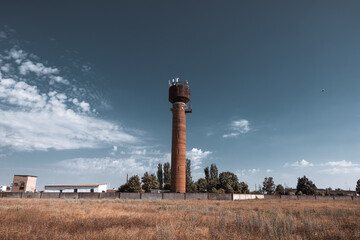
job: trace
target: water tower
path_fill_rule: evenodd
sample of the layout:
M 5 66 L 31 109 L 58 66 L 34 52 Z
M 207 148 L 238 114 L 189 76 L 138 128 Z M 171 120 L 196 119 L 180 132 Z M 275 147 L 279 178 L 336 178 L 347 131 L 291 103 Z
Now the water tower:
M 187 104 L 190 100 L 190 87 L 187 81 L 179 82 L 179 78 L 174 78 L 169 84 L 169 100 L 173 105 L 171 109 L 173 117 L 172 120 L 172 139 L 171 162 L 171 192 L 186 193 L 186 113 L 192 113 L 191 105 L 187 106 Z

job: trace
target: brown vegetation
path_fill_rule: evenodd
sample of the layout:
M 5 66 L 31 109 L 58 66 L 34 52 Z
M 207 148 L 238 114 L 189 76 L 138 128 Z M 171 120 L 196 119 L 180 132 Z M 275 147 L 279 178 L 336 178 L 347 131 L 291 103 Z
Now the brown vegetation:
M 0 200 L 0 239 L 7 239 L 324 239 L 360 239 L 360 201 L 339 201 L 273 200 L 225 201 L 173 200 L 126 200 L 122 199 L 104 200 L 16 199 L 4 199 Z

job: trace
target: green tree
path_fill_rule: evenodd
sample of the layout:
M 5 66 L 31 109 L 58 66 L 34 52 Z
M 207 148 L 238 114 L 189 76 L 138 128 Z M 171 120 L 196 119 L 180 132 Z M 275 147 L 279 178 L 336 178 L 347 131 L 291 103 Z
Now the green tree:
M 216 165 L 215 164 L 211 164 L 210 169 L 210 173 L 208 185 L 208 188 L 212 189 L 211 190 L 211 192 L 213 188 L 217 189 L 218 181 L 218 170 Z
M 210 180 L 210 174 L 209 167 L 205 167 L 207 168 L 204 168 L 204 172 L 206 183 L 208 193 L 210 190 L 209 186 Z
M 225 193 L 225 190 L 223 188 L 215 189 L 217 188 L 213 188 L 209 191 L 211 191 L 211 193 Z
M 129 179 L 128 183 L 124 183 L 126 184 L 120 186 L 119 191 L 122 192 L 141 192 L 141 186 L 140 177 L 139 179 L 138 175 L 134 175 Z
M 170 164 L 171 163 L 168 162 L 164 163 L 163 170 L 163 182 L 165 186 L 164 185 L 164 189 L 166 189 L 166 186 L 170 186 L 171 182 L 171 169 Z
M 297 189 L 296 194 L 299 195 L 300 195 L 299 193 L 306 195 L 314 195 L 316 193 L 316 189 L 317 189 L 315 184 L 305 176 L 301 177 L 303 178 L 298 178 Z
M 219 178 L 219 183 L 218 187 L 224 189 L 226 193 L 229 193 L 240 192 L 240 187 L 239 183 L 238 178 L 234 173 L 227 171 L 229 172 L 224 172 L 220 173 Z
M 141 184 L 140 179 L 138 175 L 136 175 L 132 176 L 129 180 L 128 185 L 128 191 L 131 192 L 141 192 Z
M 186 159 L 186 192 L 193 192 L 191 191 L 195 189 L 192 188 L 193 183 L 191 173 L 191 161 L 190 159 Z
M 279 183 L 276 187 L 275 192 L 276 195 L 284 195 L 285 194 L 285 190 L 284 187 L 280 184 Z
M 360 195 L 360 178 L 357 182 L 356 189 L 357 194 Z
M 273 177 L 265 177 L 264 181 L 263 182 L 263 188 L 262 188 L 264 192 L 268 195 L 273 195 L 275 191 L 275 185 L 273 179 Z
M 147 171 L 142 178 L 142 184 L 143 182 L 142 189 L 146 191 L 146 192 L 150 192 L 152 188 L 153 189 L 158 189 L 159 187 L 159 183 L 155 175 L 153 174 L 149 174 Z
M 207 192 L 207 183 L 206 179 L 202 178 L 199 178 L 197 182 L 197 188 L 198 192 Z
M 129 190 L 129 186 L 126 182 L 125 184 L 121 185 L 118 190 L 120 192 L 128 192 Z
M 189 192 L 193 193 L 197 193 L 198 191 L 197 182 L 193 182 L 190 187 Z
M 163 187 L 163 171 L 162 164 L 160 163 L 158 164 L 157 177 L 160 185 L 160 189 L 164 188 Z
M 248 194 L 250 192 L 248 186 L 249 185 L 244 182 L 240 182 L 239 185 L 239 191 L 237 192 L 244 194 Z

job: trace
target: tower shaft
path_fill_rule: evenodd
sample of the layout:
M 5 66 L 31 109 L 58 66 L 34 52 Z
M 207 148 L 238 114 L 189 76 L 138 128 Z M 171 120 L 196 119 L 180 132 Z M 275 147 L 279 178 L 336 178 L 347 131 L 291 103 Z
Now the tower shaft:
M 172 140 L 171 163 L 171 191 L 173 192 L 186 193 L 186 112 L 185 114 L 186 104 L 183 102 L 174 102 L 172 109 Z

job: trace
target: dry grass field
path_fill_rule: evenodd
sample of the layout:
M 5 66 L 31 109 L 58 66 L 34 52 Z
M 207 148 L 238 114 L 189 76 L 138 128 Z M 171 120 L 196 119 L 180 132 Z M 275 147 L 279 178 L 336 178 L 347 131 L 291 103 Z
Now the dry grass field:
M 72 200 L 50 199 L 4 199 L 0 200 L 0 239 L 7 239 L 166 239 L 360 239 L 360 201 L 270 200 L 227 201 L 171 200 L 124 200 L 120 199 L 106 200 Z

